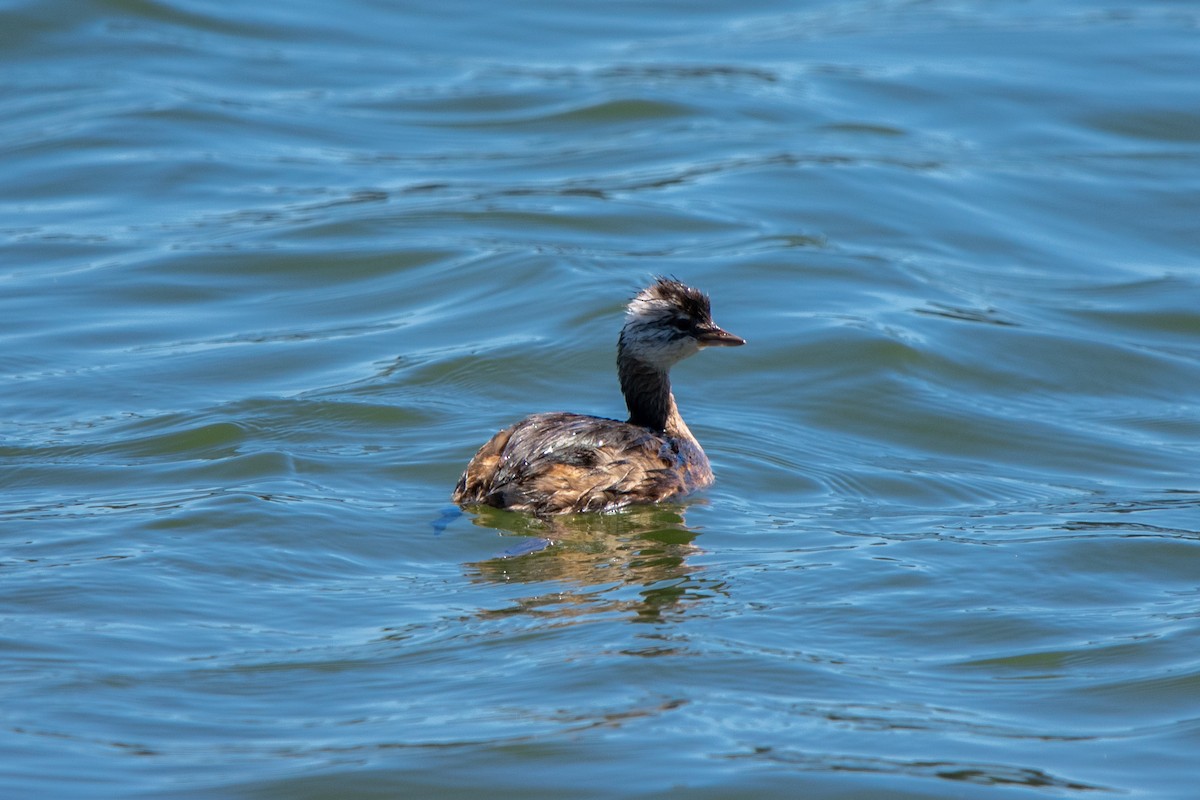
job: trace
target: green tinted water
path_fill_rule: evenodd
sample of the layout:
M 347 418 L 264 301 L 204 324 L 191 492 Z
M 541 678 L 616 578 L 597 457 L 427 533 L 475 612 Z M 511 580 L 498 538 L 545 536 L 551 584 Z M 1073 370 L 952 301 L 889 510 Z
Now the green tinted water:
M 1191 797 L 1197 744 L 1200 463 L 1198 249 L 1200 13 L 1187 3 L 997 5 L 904 2 L 621 6 L 304 4 L 235 10 L 210 2 L 15 5 L 0 40 L 7 67 L 0 287 L 0 721 L 0 788 L 13 797 L 722 797 Z M 502 512 L 456 513 L 447 496 L 466 459 L 495 429 L 535 410 L 621 414 L 612 359 L 624 301 L 653 273 L 672 273 L 711 292 L 716 318 L 749 346 L 695 357 L 675 371 L 676 396 L 719 475 L 713 490 L 680 505 L 548 522 Z

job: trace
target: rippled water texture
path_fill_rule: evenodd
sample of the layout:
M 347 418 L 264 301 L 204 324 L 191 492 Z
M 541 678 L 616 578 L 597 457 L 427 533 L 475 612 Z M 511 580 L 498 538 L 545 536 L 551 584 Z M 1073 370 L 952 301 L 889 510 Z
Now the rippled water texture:
M 228 4 L 202 0 L 43 0 L 8 3 L 0 31 L 3 180 L 0 185 L 0 794 L 5 797 L 306 798 L 931 798 L 1194 797 L 1200 739 L 1200 269 L 1200 8 L 1194 2 L 1039 2 L 383 3 Z M 676 396 L 718 472 L 714 489 L 683 504 L 548 522 L 499 511 L 458 513 L 447 497 L 466 459 L 494 430 L 534 410 L 622 413 L 612 362 L 623 302 L 653 274 L 674 274 L 712 294 L 716 320 L 750 344 L 700 355 L 675 371 Z

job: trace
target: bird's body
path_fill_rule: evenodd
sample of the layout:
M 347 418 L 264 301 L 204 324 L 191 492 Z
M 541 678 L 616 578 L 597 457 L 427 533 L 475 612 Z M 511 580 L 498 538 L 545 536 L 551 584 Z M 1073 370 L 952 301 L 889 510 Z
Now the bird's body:
M 611 510 L 633 503 L 654 502 L 708 486 L 714 479 L 706 456 L 694 438 L 603 418 L 560 412 L 533 415 L 496 434 L 473 458 L 459 482 L 453 499 L 461 504 L 477 503 L 542 514 Z
M 649 503 L 689 493 L 712 484 L 713 475 L 706 455 L 680 416 L 669 384 L 669 367 L 707 346 L 738 346 L 745 341 L 720 329 L 712 321 L 707 296 L 676 281 L 660 278 L 631 301 L 618 346 L 618 371 L 630 418 L 625 421 L 561 412 L 532 415 L 499 432 L 477 452 L 458 481 L 452 500 L 461 505 L 479 504 L 540 514 L 613 510 L 634 503 Z

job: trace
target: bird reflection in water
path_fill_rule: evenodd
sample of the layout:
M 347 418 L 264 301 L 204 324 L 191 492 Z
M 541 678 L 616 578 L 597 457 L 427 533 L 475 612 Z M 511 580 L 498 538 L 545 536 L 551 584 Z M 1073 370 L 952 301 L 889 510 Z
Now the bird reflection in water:
M 468 564 L 468 574 L 481 582 L 541 584 L 537 593 L 519 599 L 507 608 L 483 611 L 488 616 L 527 614 L 573 617 L 585 614 L 613 612 L 632 613 L 636 621 L 657 622 L 667 616 L 682 613 L 706 599 L 724 593 L 724 582 L 702 578 L 701 569 L 688 563 L 689 558 L 702 552 L 694 543 L 697 533 L 686 526 L 683 506 L 639 506 L 614 514 L 580 514 L 541 518 L 497 509 L 480 509 L 473 517 L 474 524 L 496 530 L 515 543 L 493 558 Z

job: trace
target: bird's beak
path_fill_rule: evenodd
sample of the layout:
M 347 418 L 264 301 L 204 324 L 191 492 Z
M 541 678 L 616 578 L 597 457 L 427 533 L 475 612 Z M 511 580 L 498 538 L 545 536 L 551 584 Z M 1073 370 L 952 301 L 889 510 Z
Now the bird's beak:
M 745 345 L 745 340 L 714 325 L 701 327 L 696 333 L 696 337 L 701 346 L 721 346 L 728 347 Z

